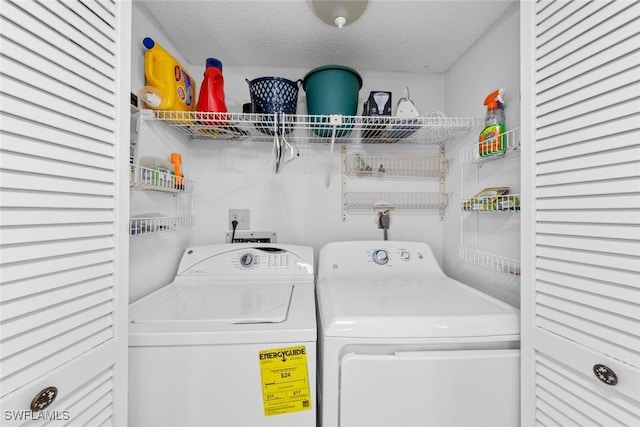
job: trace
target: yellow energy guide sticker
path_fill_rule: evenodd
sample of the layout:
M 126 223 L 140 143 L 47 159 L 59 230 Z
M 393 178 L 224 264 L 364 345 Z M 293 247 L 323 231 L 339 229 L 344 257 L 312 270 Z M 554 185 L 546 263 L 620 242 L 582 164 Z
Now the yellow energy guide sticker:
M 259 359 L 262 385 L 265 416 L 278 415 L 311 409 L 311 396 L 309 388 L 306 347 L 302 346 L 264 350 L 259 352 Z

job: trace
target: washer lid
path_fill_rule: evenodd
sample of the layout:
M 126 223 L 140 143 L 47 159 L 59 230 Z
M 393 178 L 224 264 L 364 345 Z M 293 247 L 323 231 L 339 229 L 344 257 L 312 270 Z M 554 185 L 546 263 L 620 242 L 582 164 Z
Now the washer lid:
M 286 281 L 275 282 L 261 280 L 252 282 L 224 281 L 214 283 L 206 279 L 179 283 L 174 282 L 129 305 L 129 347 L 200 345 L 220 345 L 258 343 L 286 343 L 315 342 L 317 336 L 316 325 L 315 293 L 313 283 Z
M 289 283 L 253 284 L 237 283 L 221 284 L 200 283 L 194 284 L 175 286 L 175 292 L 131 320 L 136 323 L 147 322 L 191 322 L 196 321 L 209 322 L 213 321 L 231 324 L 256 323 L 279 323 L 286 320 L 292 296 L 294 284 Z
M 319 281 L 317 292 L 320 316 L 324 335 L 340 337 L 405 338 L 481 337 L 519 334 L 519 310 L 448 277 L 427 279 L 407 279 L 339 280 Z

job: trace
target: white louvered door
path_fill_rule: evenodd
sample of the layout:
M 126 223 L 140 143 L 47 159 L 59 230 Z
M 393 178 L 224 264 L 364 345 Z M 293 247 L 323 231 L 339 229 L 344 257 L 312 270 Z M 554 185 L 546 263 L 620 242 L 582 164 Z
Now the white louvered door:
M 1 0 L 0 7 L 0 281 L 0 425 L 39 425 L 48 420 L 56 420 L 55 425 L 126 425 L 127 352 L 128 174 L 128 99 L 130 75 L 130 3 L 111 0 Z M 59 392 L 53 404 L 39 412 L 31 412 L 30 403 L 38 392 L 53 385 Z
M 522 3 L 522 74 L 523 126 L 522 311 L 522 426 L 640 426 L 640 1 L 571 1 L 559 0 Z M 617 384 L 606 384 L 595 376 L 600 364 L 616 374 Z

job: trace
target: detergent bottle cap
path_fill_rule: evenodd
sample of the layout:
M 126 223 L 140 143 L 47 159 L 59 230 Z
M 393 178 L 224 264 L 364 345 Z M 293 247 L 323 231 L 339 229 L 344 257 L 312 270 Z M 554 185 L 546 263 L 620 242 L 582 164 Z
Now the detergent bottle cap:
M 207 58 L 206 63 L 206 67 L 214 67 L 220 69 L 222 72 L 222 62 L 219 60 L 215 58 Z
M 146 93 L 143 99 L 146 104 L 153 108 L 155 108 L 159 107 L 161 103 L 161 99 L 158 95 L 151 93 Z
M 139 93 L 140 97 L 144 103 L 148 106 L 152 108 L 157 108 L 161 105 L 163 100 L 163 96 L 161 92 L 155 88 L 150 86 L 145 86 L 140 89 Z
M 149 37 L 147 37 L 143 39 L 143 45 L 148 49 L 152 49 L 155 45 L 155 44 L 154 40 Z
M 502 96 L 504 93 L 504 89 L 500 88 L 487 96 L 484 102 L 484 105 L 487 106 L 487 109 L 503 109 L 503 101 Z

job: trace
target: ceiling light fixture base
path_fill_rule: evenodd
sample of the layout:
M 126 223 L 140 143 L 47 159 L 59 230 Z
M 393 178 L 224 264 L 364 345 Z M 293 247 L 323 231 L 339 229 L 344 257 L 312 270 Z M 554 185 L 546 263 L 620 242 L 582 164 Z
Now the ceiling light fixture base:
M 369 0 L 307 0 L 311 5 L 313 11 L 321 20 L 329 25 L 341 28 L 354 22 L 363 14 Z

